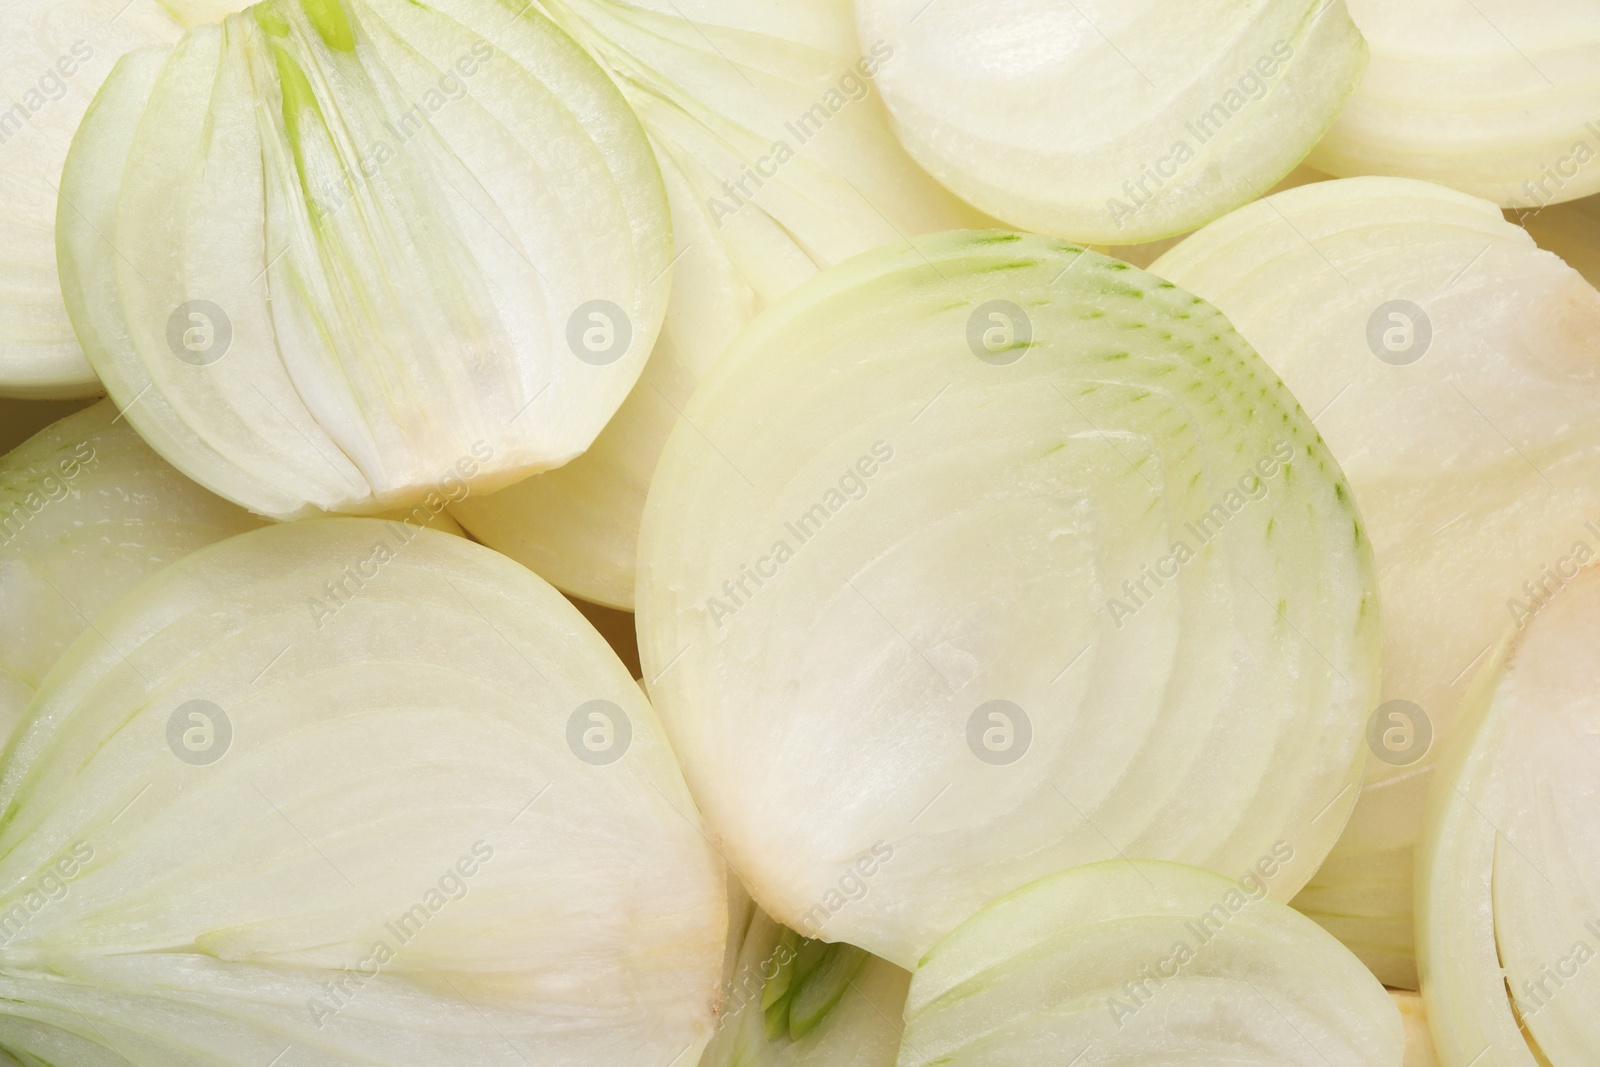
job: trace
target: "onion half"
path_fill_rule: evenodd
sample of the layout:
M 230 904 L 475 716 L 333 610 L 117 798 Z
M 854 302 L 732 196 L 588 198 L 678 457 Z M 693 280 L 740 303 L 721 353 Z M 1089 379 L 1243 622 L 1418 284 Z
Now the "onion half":
M 1436 742 L 1450 733 L 1465 686 L 1506 627 L 1525 624 L 1584 562 L 1600 554 L 1600 414 L 1600 292 L 1483 200 L 1427 183 L 1396 178 L 1361 178 L 1308 185 L 1245 208 L 1209 226 L 1157 261 L 1151 269 L 1213 302 L 1226 313 L 1308 409 L 1355 490 L 1377 557 L 1385 623 L 1384 701 L 1367 709 L 1373 754 L 1361 803 L 1340 843 L 1301 901 L 1390 984 L 1414 988 L 1411 873 Z
M 1500 1067 L 1540 1064 L 1567 1067 L 1593 1062 L 1600 1040 L 1600 979 L 1593 964 L 1600 938 L 1600 839 L 1594 830 L 1593 799 L 1600 784 L 1594 741 L 1600 717 L 1593 647 L 1600 634 L 1600 570 L 1589 568 L 1566 587 L 1482 671 L 1454 746 L 1434 782 L 1418 866 L 1418 950 L 1423 992 L 1442 1065 L 1456 1067 L 1475 1061 Z
M 0 771 L 0 1045 L 40 1062 L 151 1067 L 256 1067 L 272 1061 L 327 1065 L 510 1067 L 533 1060 L 597 1067 L 692 1062 L 711 1034 L 726 931 L 725 880 L 649 704 L 612 651 L 562 596 L 517 564 L 460 538 L 371 519 L 333 519 L 269 527 L 218 543 L 170 566 L 123 600 L 67 652 L 40 689 Z
M 752 895 L 774 919 L 817 939 L 851 942 L 903 967 L 988 901 L 1044 874 L 1109 856 L 1169 857 L 1230 872 L 1269 868 L 1273 896 L 1288 900 L 1318 866 L 1353 805 L 1365 753 L 1361 730 L 1377 690 L 1377 617 L 1369 548 L 1339 471 L 1284 388 L 1214 308 L 1148 273 L 1050 238 L 965 231 L 886 248 L 830 270 L 766 312 L 721 359 L 675 429 L 653 483 L 642 533 L 638 621 L 645 677 L 703 810 Z
M 1371 60 L 1358 89 L 1307 162 L 1336 176 L 1385 175 L 1427 179 L 1513 208 L 1536 208 L 1600 192 L 1600 8 L 1586 0 L 1552 0 L 1533 5 L 1504 0 L 1348 0 L 1349 13 L 1370 45 Z
M 57 232 L 67 306 L 88 355 L 111 395 L 154 449 L 204 486 L 259 513 L 287 519 L 328 511 L 377 512 L 422 500 L 446 472 L 468 463 L 473 491 L 488 491 L 581 454 L 630 390 L 654 341 L 667 300 L 671 239 L 661 177 L 639 124 L 604 72 L 568 37 L 539 15 L 484 0 L 303 0 L 270 0 L 217 26 L 197 27 L 171 48 L 138 51 L 120 60 L 79 129 L 67 160 Z
M 934 176 L 975 205 L 1018 227 L 1100 244 L 1137 244 L 1192 230 L 1261 195 L 1298 164 L 1334 120 L 1366 64 L 1366 47 L 1340 0 L 1084 0 L 1067 4 L 1044 0 L 861 0 L 857 8 L 861 39 L 890 53 L 881 78 L 883 92 L 905 146 Z

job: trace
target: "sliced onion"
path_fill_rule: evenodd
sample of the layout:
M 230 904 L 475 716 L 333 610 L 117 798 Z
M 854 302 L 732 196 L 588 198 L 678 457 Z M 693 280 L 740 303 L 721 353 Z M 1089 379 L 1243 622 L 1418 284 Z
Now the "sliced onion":
M 337 519 L 276 526 L 235 537 L 182 559 L 130 594 L 63 656 L 9 747 L 0 778 L 0 909 L 14 921 L 0 961 L 0 1045 L 46 1062 L 154 1067 L 283 1063 L 496 1066 L 538 1061 L 588 1066 L 692 1062 L 711 1035 L 727 923 L 723 867 L 706 840 L 653 711 L 616 657 L 565 598 L 515 563 L 462 539 L 375 520 Z
M 1385 620 L 1384 706 L 1373 706 L 1375 751 L 1361 808 L 1303 904 L 1355 948 L 1386 983 L 1414 988 L 1416 976 L 1410 962 L 1410 867 L 1433 763 L 1429 742 L 1450 734 L 1464 686 L 1504 628 L 1526 620 L 1558 585 L 1600 545 L 1600 489 L 1600 360 L 1592 340 L 1600 330 L 1600 293 L 1482 199 L 1408 179 L 1364 178 L 1309 185 L 1242 210 L 1200 231 L 1151 268 L 1221 307 L 1309 410 L 1353 486 L 1377 556 Z
M 64 207 L 58 220 L 65 291 L 75 326 L 108 390 L 155 449 L 201 484 L 260 513 L 284 519 L 325 511 L 373 512 L 417 502 L 448 472 L 465 464 L 480 493 L 569 460 L 587 447 L 632 386 L 654 341 L 666 302 L 671 238 L 659 173 L 638 123 L 602 70 L 545 18 L 483 0 L 446 0 L 423 7 L 400 0 L 274 0 L 216 26 L 196 28 L 170 49 L 142 51 L 120 61 L 76 135 L 63 178 Z
M 1600 1041 L 1600 978 L 1592 969 L 1600 921 L 1596 874 L 1600 869 L 1600 841 L 1593 827 L 1593 799 L 1600 777 L 1595 768 L 1595 736 L 1600 717 L 1593 646 L 1600 633 L 1600 571 L 1590 567 L 1571 583 L 1481 673 L 1459 734 L 1434 783 L 1418 862 L 1418 952 L 1423 992 L 1442 1064 L 1451 1067 L 1478 1061 L 1511 1067 L 1545 1064 L 1563 1067 L 1591 1062 Z
M 672 435 L 652 487 L 641 536 L 639 626 L 644 673 L 700 804 L 752 895 L 774 919 L 815 938 L 852 943 L 904 967 L 988 900 L 1044 874 L 1125 851 L 1240 872 L 1265 862 L 1274 895 L 1287 900 L 1320 864 L 1354 801 L 1365 750 L 1360 734 L 1376 691 L 1377 623 L 1368 550 L 1339 472 L 1284 389 L 1212 307 L 1129 265 L 1045 237 L 989 232 L 947 234 L 865 255 L 821 275 L 764 314 L 719 361 Z M 1141 568 L 1164 566 L 1181 539 L 1194 557 L 1158 588 Z M 1205 544 L 1186 526 L 1211 514 Z M 1142 579 L 1148 597 L 1122 588 Z
M 199 488 L 151 451 L 108 402 L 102 402 L 52 425 L 0 459 L 0 739 L 9 734 L 46 673 L 61 654 L 105 609 L 163 566 L 211 543 L 261 525 L 261 520 Z
M 1084 0 L 1066 5 L 1048 0 L 860 0 L 858 18 L 862 42 L 887 54 L 879 80 L 903 143 L 932 174 L 969 201 L 1011 224 L 1083 241 L 1129 245 L 1185 232 L 1261 195 L 1300 162 L 1334 119 L 1366 63 L 1366 47 L 1340 0 L 1187 0 Z
M 648 484 L 668 434 L 710 363 L 759 309 L 829 264 L 903 237 L 975 224 L 979 217 L 923 173 L 896 142 L 872 79 L 880 60 L 857 49 L 850 5 L 836 0 L 785 0 L 757 5 L 735 0 L 674 4 L 549 0 L 546 11 L 605 64 L 653 137 L 671 202 L 677 249 L 672 302 L 659 340 L 639 384 L 588 453 L 555 471 L 462 505 L 456 511 L 477 538 L 521 561 L 564 590 L 594 602 L 633 609 L 638 525 Z
M 1351 16 L 1369 43 L 1372 57 L 1359 87 L 1308 162 L 1335 175 L 1395 175 L 1430 180 L 1512 207 L 1535 208 L 1600 192 L 1600 8 L 1587 0 L 1559 0 L 1531 5 L 1506 0 L 1347 0 Z
M 1042 1063 L 1202 1065 L 1251 1064 L 1277 1067 L 1401 1067 L 1405 1039 L 1399 1012 L 1376 980 L 1345 948 L 1306 918 L 1265 896 L 1260 888 L 1176 864 L 1115 860 L 1071 870 L 1033 883 L 984 909 L 935 946 L 920 963 L 911 984 L 900 1067 L 1008 1067 Z
M 717 1033 L 700 1059 L 700 1067 L 894 1067 L 900 1047 L 901 1024 L 910 974 L 855 947 L 810 940 L 778 924 L 757 908 L 735 879 L 730 879 L 730 931 Z

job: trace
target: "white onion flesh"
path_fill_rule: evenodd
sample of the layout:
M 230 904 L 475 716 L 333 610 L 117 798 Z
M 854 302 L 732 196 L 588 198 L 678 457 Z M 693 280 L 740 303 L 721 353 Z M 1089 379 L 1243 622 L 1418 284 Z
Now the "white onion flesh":
M 1366 47 L 1340 0 L 1084 0 L 1066 5 L 1049 0 L 860 0 L 858 18 L 862 42 L 881 42 L 894 54 L 879 80 L 901 138 L 913 156 L 947 186 L 980 208 L 1014 225 L 1091 243 L 1135 244 L 1192 230 L 1259 196 L 1296 166 L 1333 121 L 1366 64 Z
M 66 648 L 111 604 L 164 566 L 208 544 L 261 525 L 261 520 L 196 486 L 150 450 L 107 401 L 60 420 L 0 459 L 0 738 L 8 736 L 44 676 Z
M 1592 967 L 1600 934 L 1600 840 L 1594 829 L 1594 798 L 1600 786 L 1594 739 L 1600 723 L 1600 680 L 1592 650 L 1600 632 L 1600 570 L 1590 567 L 1564 589 L 1482 672 L 1456 745 L 1434 782 L 1418 866 L 1418 951 L 1424 997 L 1442 1065 L 1452 1067 L 1476 1061 L 1496 1067 L 1575 1067 L 1593 1062 L 1600 1049 L 1600 979 Z
M 172 464 L 220 495 L 276 519 L 333 511 L 375 512 L 416 503 L 450 471 L 469 466 L 474 491 L 485 492 L 570 460 L 588 446 L 632 386 L 654 341 L 668 297 L 671 239 L 660 175 L 639 124 L 603 71 L 545 18 L 484 0 L 439 0 L 426 6 L 399 0 L 279 0 L 194 30 L 171 48 L 138 51 L 119 62 L 78 131 L 66 164 L 58 229 L 66 302 L 91 363 L 135 427 Z
M 1044 878 L 991 905 L 934 947 L 921 962 L 911 984 L 900 1067 L 1029 1067 L 1044 1063 L 1105 1067 L 1112 1065 L 1311 1067 L 1401 1067 L 1405 1040 L 1399 1012 L 1376 980 L 1345 948 L 1306 918 L 1265 896 L 1261 885 L 1230 881 L 1207 871 L 1165 863 L 1114 860 Z
M 573 595 L 628 611 L 633 607 L 639 521 L 649 481 L 667 437 L 709 365 L 758 310 L 826 266 L 897 239 L 974 224 L 980 218 L 921 171 L 896 142 L 873 82 L 882 58 L 856 46 L 850 5 L 839 0 L 793 0 L 755 5 L 739 0 L 673 4 L 548 0 L 542 8 L 606 66 L 652 136 L 671 202 L 676 249 L 672 298 L 658 343 L 635 390 L 586 454 L 559 469 L 458 507 L 457 515 L 479 540 L 514 557 Z
M 1588 0 L 1553 0 L 1532 5 L 1510 0 L 1347 0 L 1350 14 L 1370 45 L 1371 59 L 1360 85 L 1308 163 L 1339 176 L 1388 175 L 1431 180 L 1509 207 L 1535 208 L 1600 193 L 1600 8 Z
M 730 931 L 717 1033 L 701 1058 L 699 1067 L 894 1067 L 900 1047 L 905 998 L 912 975 L 853 946 L 813 942 L 778 924 L 758 909 L 736 880 L 730 879 Z
M 56 267 L 55 226 L 59 177 L 75 129 L 116 59 L 131 49 L 177 40 L 183 29 L 170 10 L 149 0 L 2 0 L 0 8 L 0 126 L 0 318 L 0 395 L 39 398 L 93 396 L 102 390 L 97 377 L 82 353 L 63 304 Z
M 130 594 L 67 652 L 37 695 L 0 772 L 0 919 L 10 923 L 0 957 L 0 1045 L 49 1063 L 256 1067 L 268 1063 L 498 1067 L 537 1061 L 599 1067 L 658 1067 L 680 1056 L 692 1063 L 711 1033 L 727 923 L 723 866 L 703 837 L 688 794 L 652 710 L 613 652 L 561 595 L 517 564 L 459 538 L 366 518 L 277 525 L 230 539 L 182 559 Z
M 1427 719 L 1405 741 L 1420 747 L 1370 762 L 1363 802 L 1303 903 L 1350 944 L 1389 984 L 1412 987 L 1410 870 L 1433 760 L 1426 739 L 1448 736 L 1473 669 L 1506 627 L 1523 623 L 1600 543 L 1600 449 L 1600 359 L 1592 340 L 1600 331 L 1600 292 L 1483 200 L 1409 179 L 1365 178 L 1312 184 L 1248 207 L 1206 228 L 1158 261 L 1151 269 L 1221 307 L 1303 403 L 1352 484 L 1377 557 L 1385 623 L 1384 701 L 1410 701 Z
M 1370 555 L 1337 468 L 1286 391 L 1212 307 L 1130 266 L 1049 238 L 990 232 L 947 234 L 875 252 L 827 272 L 766 312 L 720 360 L 674 432 L 655 477 L 642 531 L 638 622 L 645 675 L 697 798 L 733 866 L 773 918 L 810 936 L 853 943 L 904 967 L 985 902 L 1041 875 L 1122 852 L 1241 872 L 1266 862 L 1274 896 L 1287 900 L 1321 862 L 1353 804 L 1365 754 L 1360 731 L 1376 693 L 1377 623 Z M 982 306 L 998 299 L 1032 320 L 1005 338 Z M 1170 566 L 1177 574 L 1154 580 L 1141 568 Z

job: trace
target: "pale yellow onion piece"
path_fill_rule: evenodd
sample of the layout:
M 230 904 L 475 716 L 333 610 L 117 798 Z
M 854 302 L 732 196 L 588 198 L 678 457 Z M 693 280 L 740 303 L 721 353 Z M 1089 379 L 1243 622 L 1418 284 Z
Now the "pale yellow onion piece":
M 0 395 L 41 398 L 97 395 L 102 389 L 78 344 L 63 306 L 56 269 L 54 233 L 60 172 L 73 132 L 114 62 L 132 48 L 176 40 L 183 28 L 169 8 L 149 0 L 3 0 L 0 9 L 0 193 L 6 210 L 0 214 Z
M 1041 879 L 990 905 L 956 929 L 920 961 L 910 989 L 899 1067 L 1031 1067 L 1044 1063 L 1108 1067 L 1115 1065 L 1307 1067 L 1401 1067 L 1406 1044 L 1400 1013 L 1373 976 L 1339 943 L 1303 916 L 1266 896 L 1262 884 L 1230 881 L 1208 871 L 1166 863 L 1114 859 Z
M 694 1059 L 711 1034 L 727 924 L 723 866 L 708 843 L 651 707 L 610 649 L 561 595 L 516 563 L 462 539 L 368 518 L 272 525 L 189 555 L 131 593 L 68 651 L 40 690 L 0 769 L 0 918 L 0 1045 L 51 1063 L 256 1067 L 271 1061 L 332 1065 L 655 1067 Z
M 1156 262 L 1153 269 L 1221 307 L 1300 399 L 1350 479 L 1377 556 L 1385 621 L 1384 710 L 1371 707 L 1374 751 L 1363 797 L 1348 830 L 1301 901 L 1391 985 L 1412 987 L 1410 870 L 1432 764 L 1428 741 L 1448 735 L 1471 673 L 1506 627 L 1523 621 L 1583 562 L 1600 551 L 1600 293 L 1502 216 L 1492 203 L 1407 178 L 1362 178 L 1315 184 L 1284 193 L 1217 221 Z
M 1594 746 L 1600 711 L 1593 646 L 1600 633 L 1600 570 L 1590 567 L 1564 589 L 1481 671 L 1459 734 L 1433 785 L 1418 865 L 1418 952 L 1422 989 L 1441 1064 L 1451 1067 L 1474 1063 L 1495 1067 L 1572 1067 L 1593 1062 L 1600 1045 L 1600 977 L 1593 968 L 1600 931 L 1600 904 L 1595 889 L 1600 851 L 1591 816 L 1597 780 Z
M 1214 308 L 1130 266 L 1046 237 L 966 231 L 888 247 L 829 270 L 763 314 L 718 363 L 674 431 L 652 487 L 641 534 L 639 633 L 645 676 L 700 803 L 733 865 L 767 913 L 804 934 L 857 945 L 903 967 L 988 900 L 1047 873 L 1116 854 L 1164 856 L 1240 873 L 1270 859 L 1272 894 L 1288 900 L 1320 863 L 1353 805 L 1366 752 L 1360 731 L 1377 690 L 1377 617 L 1369 553 L 1339 473 L 1286 392 Z M 872 858 L 868 892 L 853 895 L 857 865 Z
M 112 603 L 165 565 L 211 543 L 262 524 L 262 520 L 217 497 L 185 478 L 149 449 L 107 400 L 57 422 L 0 459 L 0 737 L 8 735 L 42 679 L 64 650 Z
M 755 5 L 736 0 L 670 4 L 550 0 L 541 6 L 606 65 L 652 135 L 671 201 L 677 249 L 672 299 L 660 339 L 637 387 L 589 451 L 569 465 L 455 509 L 476 537 L 519 560 L 574 596 L 627 610 L 633 609 L 639 519 L 650 478 L 668 434 L 710 363 L 759 309 L 827 265 L 905 236 L 980 224 L 984 220 L 923 173 L 896 142 L 873 80 L 886 61 L 870 41 L 857 46 L 850 5 L 840 0 L 793 0 Z
M 700 1067 L 893 1067 L 899 1050 L 905 999 L 911 974 L 850 946 L 807 941 L 761 912 L 735 878 L 730 875 L 730 926 L 717 1033 L 700 1060 Z
M 473 459 L 472 491 L 482 493 L 581 454 L 630 390 L 655 337 L 667 301 L 671 238 L 659 173 L 642 129 L 603 71 L 547 19 L 486 0 L 305 0 L 275 0 L 217 26 L 193 29 L 173 49 L 138 52 L 120 62 L 76 136 L 62 182 L 73 205 L 58 217 L 64 287 L 75 326 L 110 393 L 158 453 L 217 493 L 279 519 L 333 510 L 375 512 L 416 503 L 451 468 Z
M 1533 5 L 1510 0 L 1348 0 L 1349 14 L 1369 43 L 1372 57 L 1359 87 L 1307 163 L 1338 176 L 1389 175 L 1431 180 L 1488 199 L 1506 207 L 1535 208 L 1600 192 L 1600 8 L 1587 0 L 1557 0 Z
M 883 41 L 893 53 L 879 80 L 903 143 L 933 175 L 970 202 L 1013 225 L 1089 242 L 1133 245 L 1189 231 L 1262 194 L 1297 165 L 1332 122 L 1366 65 L 1365 45 L 1340 0 L 1084 0 L 1066 5 L 1047 0 L 860 0 L 857 17 L 863 42 Z

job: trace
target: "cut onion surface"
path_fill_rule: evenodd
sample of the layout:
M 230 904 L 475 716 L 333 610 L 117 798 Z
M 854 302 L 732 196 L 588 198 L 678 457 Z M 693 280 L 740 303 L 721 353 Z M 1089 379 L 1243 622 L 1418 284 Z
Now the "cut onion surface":
M 65 650 L 105 609 L 163 566 L 213 542 L 261 525 L 263 521 L 197 486 L 150 450 L 107 401 L 58 421 L 0 459 L 0 739 L 9 734 L 45 674 Z
M 171 463 L 218 494 L 276 519 L 333 511 L 376 512 L 417 503 L 450 472 L 466 466 L 477 493 L 571 460 L 589 445 L 633 385 L 656 336 L 667 300 L 672 237 L 660 175 L 643 130 L 605 73 L 548 19 L 487 0 L 269 0 L 216 26 L 194 28 L 172 47 L 135 51 L 117 64 L 77 133 L 65 167 L 58 237 L 68 309 L 91 362 L 133 425 Z
M 590 0 L 546 0 L 541 7 L 604 64 L 651 134 L 666 182 L 677 245 L 671 302 L 660 338 L 637 387 L 587 453 L 562 468 L 459 506 L 455 513 L 479 540 L 521 561 L 564 590 L 594 602 L 633 609 L 638 527 L 650 478 L 668 434 L 712 361 L 759 309 L 828 265 L 900 238 L 981 223 L 980 218 L 912 163 L 892 134 L 874 83 L 887 58 L 857 47 L 850 5 L 840 0 L 792 0 L 754 5 L 743 0 L 601 3 Z
M 1422 989 L 1441 1065 L 1445 1067 L 1581 1067 L 1600 1056 L 1600 973 L 1595 962 L 1600 938 L 1600 838 L 1595 826 L 1594 799 L 1600 786 L 1596 739 L 1600 734 L 1600 673 L 1593 650 L 1600 637 L 1600 569 L 1590 567 L 1553 597 L 1548 607 L 1493 658 L 1479 677 L 1458 734 L 1433 783 L 1426 830 L 1419 848 L 1417 933 Z
M 335 519 L 271 526 L 190 554 L 132 592 L 66 653 L 39 691 L 0 771 L 0 912 L 9 924 L 0 951 L 0 1045 L 45 1063 L 258 1066 L 272 1061 L 328 1065 L 512 1065 L 535 1061 L 610 1067 L 692 1062 L 711 1034 L 726 931 L 725 881 L 651 708 L 614 654 L 564 597 L 519 565 L 463 539 L 375 519 Z
M 1406 1048 L 1400 1013 L 1377 981 L 1348 950 L 1309 920 L 1265 895 L 1264 885 L 1230 881 L 1210 872 L 1168 863 L 1113 860 L 1046 877 L 996 902 L 957 928 L 922 959 L 912 980 L 899 1067 L 1031 1067 L 1042 1062 L 1101 1067 L 1138 1064 L 1296 1067 L 1400 1067 Z
M 1426 179 L 1492 200 L 1505 207 L 1536 208 L 1600 192 L 1600 7 L 1589 0 L 1552 0 L 1535 4 L 1503 0 L 1348 0 L 1349 13 L 1370 45 L 1371 59 L 1359 87 L 1307 162 L 1336 176 L 1387 175 Z
M 955 232 L 873 252 L 825 273 L 767 311 L 720 360 L 675 429 L 653 483 L 642 529 L 638 620 L 645 676 L 701 807 L 752 895 L 774 919 L 813 938 L 852 943 L 904 967 L 983 904 L 1044 874 L 1113 855 L 1177 859 L 1237 874 L 1261 867 L 1276 898 L 1290 898 L 1323 860 L 1354 802 L 1366 752 L 1362 731 L 1377 691 L 1378 621 L 1370 553 L 1340 472 L 1285 389 L 1214 308 L 1148 273 L 1055 239 L 1000 232 Z
M 758 909 L 736 880 L 730 880 L 730 939 L 724 965 L 723 998 L 715 1036 L 700 1060 L 700 1067 L 893 1067 L 899 1051 L 904 1007 L 910 974 L 853 946 L 810 940 L 778 924 Z
M 1384 701 L 1368 709 L 1371 760 L 1363 799 L 1340 843 L 1299 903 L 1341 937 L 1389 984 L 1415 988 L 1411 923 L 1412 850 L 1420 829 L 1435 740 L 1450 733 L 1465 686 L 1505 627 L 1525 624 L 1600 546 L 1600 293 L 1486 201 L 1408 178 L 1360 178 L 1305 186 L 1243 209 L 1199 232 L 1155 263 L 1152 270 L 1218 305 L 1308 409 L 1355 490 L 1377 556 L 1385 622 Z
M 1329 127 L 1366 66 L 1366 46 L 1340 0 L 1084 0 L 1065 4 L 1045 0 L 859 0 L 858 19 L 862 43 L 890 54 L 879 81 L 903 143 L 933 175 L 976 206 L 1014 225 L 1082 241 L 1115 244 L 1146 242 L 1194 229 L 1259 196 L 1295 167 Z

